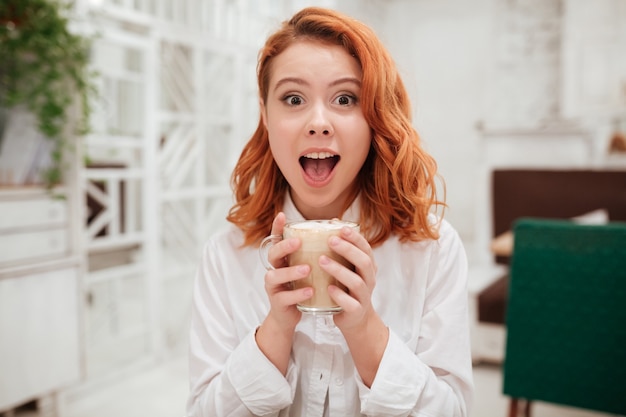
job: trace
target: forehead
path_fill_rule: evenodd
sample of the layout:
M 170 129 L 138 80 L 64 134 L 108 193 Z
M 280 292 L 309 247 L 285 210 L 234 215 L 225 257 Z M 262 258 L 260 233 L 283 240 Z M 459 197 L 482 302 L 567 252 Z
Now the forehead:
M 331 80 L 344 77 L 350 77 L 362 80 L 361 68 L 356 58 L 351 55 L 341 46 L 318 41 L 304 40 L 299 40 L 288 47 L 282 52 L 273 58 L 270 75 L 270 86 L 276 85 L 282 78 L 300 78 L 307 81 L 324 80 Z

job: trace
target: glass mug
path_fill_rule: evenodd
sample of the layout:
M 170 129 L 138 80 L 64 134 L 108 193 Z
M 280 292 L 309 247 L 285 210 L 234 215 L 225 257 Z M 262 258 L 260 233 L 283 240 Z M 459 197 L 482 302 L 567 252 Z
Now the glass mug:
M 262 263 L 268 269 L 273 269 L 267 258 L 267 253 L 270 247 L 282 239 L 294 238 L 300 238 L 302 243 L 300 248 L 295 252 L 289 255 L 287 261 L 289 266 L 304 264 L 308 264 L 311 269 L 309 276 L 292 282 L 292 289 L 307 287 L 313 287 L 314 293 L 312 297 L 298 304 L 297 307 L 301 312 L 317 314 L 334 314 L 343 310 L 330 297 L 327 290 L 329 284 L 335 285 L 347 291 L 345 286 L 339 282 L 333 277 L 320 268 L 319 261 L 320 256 L 324 255 L 353 270 L 354 266 L 345 259 L 330 249 L 327 242 L 331 236 L 339 236 L 342 227 L 349 227 L 359 233 L 359 224 L 335 219 L 332 220 L 306 220 L 287 223 L 284 228 L 282 236 L 271 235 L 263 239 L 259 248 Z

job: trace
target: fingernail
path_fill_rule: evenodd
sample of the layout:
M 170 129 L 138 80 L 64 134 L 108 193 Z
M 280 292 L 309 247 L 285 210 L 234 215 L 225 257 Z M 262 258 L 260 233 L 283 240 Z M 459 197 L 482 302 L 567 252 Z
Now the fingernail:
M 335 236 L 334 236 L 330 238 L 329 243 L 330 245 L 335 246 L 338 244 L 339 244 L 339 238 Z
M 313 295 L 313 289 L 311 288 L 305 288 L 304 291 L 303 290 L 305 296 L 310 297 Z
M 342 229 L 342 233 L 346 236 L 348 236 L 352 233 L 352 229 L 348 227 L 343 227 Z
M 300 275 L 304 276 L 308 274 L 309 270 L 309 266 L 307 265 L 300 265 L 297 267 L 297 271 Z
M 328 257 L 324 255 L 323 254 L 320 258 L 320 264 L 326 265 L 329 264 L 330 261 Z

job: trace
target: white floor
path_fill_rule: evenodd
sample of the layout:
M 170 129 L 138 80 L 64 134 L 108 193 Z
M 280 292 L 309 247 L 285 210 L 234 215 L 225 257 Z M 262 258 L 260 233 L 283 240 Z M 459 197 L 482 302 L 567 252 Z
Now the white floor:
M 185 417 L 185 407 L 188 391 L 188 375 L 186 358 L 182 357 L 154 368 L 140 372 L 133 376 L 100 389 L 94 394 L 81 398 L 68 400 L 60 417 Z
M 63 417 L 183 417 L 186 398 L 188 390 L 187 379 L 187 365 L 184 357 L 155 368 L 138 374 L 100 390 L 95 394 L 73 401 L 66 405 Z M 508 413 L 508 400 L 500 394 L 501 386 L 501 374 L 499 366 L 489 365 L 477 365 L 474 374 L 476 389 L 472 417 L 506 417 Z M 533 407 L 533 417 L 607 417 L 607 414 L 587 412 L 583 410 L 540 403 L 535 403 Z

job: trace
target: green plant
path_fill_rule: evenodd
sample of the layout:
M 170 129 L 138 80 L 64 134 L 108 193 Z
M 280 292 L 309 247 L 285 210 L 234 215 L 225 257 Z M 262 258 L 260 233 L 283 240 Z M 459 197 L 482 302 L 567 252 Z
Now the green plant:
M 36 116 L 39 130 L 54 143 L 51 158 L 52 166 L 42 173 L 46 186 L 50 187 L 61 182 L 64 168 L 64 154 L 70 147 L 69 135 L 86 133 L 89 129 L 90 97 L 95 91 L 92 80 L 94 75 L 89 68 L 89 58 L 90 38 L 70 31 L 68 13 L 72 5 L 60 0 L 0 0 L 0 108 L 9 108 L 22 105 Z M 81 109 L 78 118 L 71 113 L 76 108 Z

